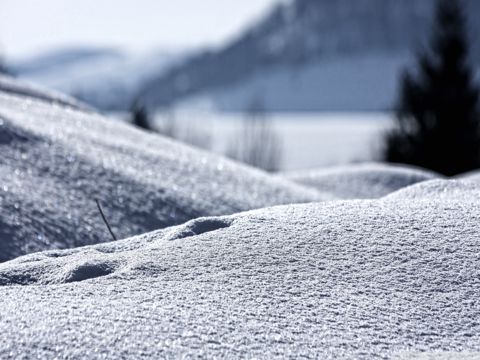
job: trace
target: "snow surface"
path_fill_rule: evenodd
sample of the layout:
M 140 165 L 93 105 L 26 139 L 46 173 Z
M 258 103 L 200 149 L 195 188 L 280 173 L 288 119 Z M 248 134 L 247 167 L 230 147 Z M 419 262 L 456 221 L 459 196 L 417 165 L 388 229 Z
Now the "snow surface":
M 480 187 L 475 181 L 431 180 L 402 189 L 381 199 L 336 201 L 275 207 L 223 217 L 199 218 L 178 226 L 116 242 L 69 250 L 32 254 L 0 265 L 0 333 L 0 358 L 139 358 L 176 358 L 187 357 L 220 358 L 360 358 L 418 357 L 420 352 L 429 351 L 432 358 L 476 358 L 480 351 L 480 242 Z
M 117 237 L 123 238 L 204 216 L 232 214 L 241 211 L 273 205 L 333 199 L 331 195 L 320 192 L 181 144 L 157 135 L 148 134 L 125 124 L 107 119 L 93 112 L 77 110 L 75 104 L 30 88 L 14 80 L 3 79 L 0 83 L 4 91 L 0 91 L 0 144 L 2 155 L 0 159 L 0 261 L 35 251 L 84 245 L 111 240 L 96 207 L 95 199 L 99 199 Z M 13 84 L 9 88 L 1 84 Z
M 265 358 L 417 358 L 423 356 L 474 359 L 480 356 L 480 184 L 477 173 L 465 174 L 465 179 L 443 180 L 424 170 L 369 164 L 291 175 L 301 185 L 279 175 L 273 176 L 165 138 L 149 134 L 25 86 L 7 78 L 0 94 L 0 254 L 2 261 L 22 254 L 31 253 L 0 264 L 0 358 Z M 94 204 L 98 197 L 116 233 L 122 240 L 111 242 Z M 128 237 L 152 229 L 156 231 Z
M 404 187 L 423 181 L 430 180 L 441 176 L 440 175 L 424 170 L 402 166 L 398 166 L 376 163 L 365 163 L 355 165 L 331 167 L 314 170 L 295 172 L 285 174 L 286 177 L 300 184 L 306 185 L 317 189 L 321 191 L 333 194 L 340 199 L 378 198 L 386 195 Z
M 475 170 L 457 176 L 458 179 L 464 179 L 474 181 L 480 181 L 480 172 L 479 170 Z

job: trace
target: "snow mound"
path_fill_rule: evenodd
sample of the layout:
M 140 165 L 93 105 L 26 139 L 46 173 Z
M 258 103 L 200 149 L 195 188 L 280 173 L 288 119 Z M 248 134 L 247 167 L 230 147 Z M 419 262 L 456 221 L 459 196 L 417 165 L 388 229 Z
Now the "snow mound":
M 455 178 L 460 179 L 461 179 L 473 181 L 480 181 L 480 171 L 478 170 L 474 170 L 463 174 L 459 175 Z
M 184 222 L 202 216 L 224 215 L 273 205 L 326 200 L 334 197 L 219 157 L 152 134 L 148 134 L 118 121 L 107 119 L 91 111 L 85 112 L 48 95 L 38 96 L 34 93 L 24 96 L 29 90 L 18 85 L 21 91 L 0 92 L 0 207 L 0 261 L 35 251 L 72 247 L 103 242 L 111 239 L 100 216 L 95 200 L 99 200 L 117 237 L 123 238 Z
M 301 184 L 309 186 L 318 190 L 334 194 L 337 198 L 346 199 L 379 198 L 404 187 L 420 182 L 433 179 L 441 176 L 428 171 L 415 168 L 397 166 L 375 163 L 364 164 L 334 167 L 300 172 L 294 172 L 286 174 L 287 178 Z
M 479 184 L 468 179 L 463 180 L 457 179 L 452 179 L 447 182 L 440 179 L 437 179 L 416 184 L 392 193 L 384 197 L 384 201 L 422 200 L 429 201 L 432 197 L 436 197 L 448 201 L 453 198 L 457 201 L 472 202 L 476 202 L 479 190 Z
M 130 357 L 159 358 L 187 357 L 238 358 L 284 358 L 301 356 L 307 358 L 410 358 L 420 352 L 433 352 L 432 357 L 468 354 L 480 351 L 480 304 L 477 297 L 480 292 L 480 242 L 480 187 L 476 182 L 433 180 L 412 186 L 381 199 L 336 201 L 273 207 L 225 217 L 203 218 L 174 227 L 116 242 L 63 251 L 32 254 L 0 265 L 0 297 L 2 301 L 0 308 L 0 357 L 50 358 L 59 357 L 117 358 Z

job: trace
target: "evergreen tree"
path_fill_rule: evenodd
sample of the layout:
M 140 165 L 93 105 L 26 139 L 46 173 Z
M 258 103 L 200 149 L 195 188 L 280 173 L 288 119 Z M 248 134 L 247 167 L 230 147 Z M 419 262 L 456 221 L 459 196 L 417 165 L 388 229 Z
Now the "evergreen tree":
M 396 118 L 397 122 L 396 127 L 387 134 L 384 155 L 386 161 L 416 165 L 450 176 L 480 168 L 480 138 L 479 89 L 473 84 L 473 73 L 468 64 L 468 45 L 464 14 L 458 0 L 438 0 L 437 5 L 435 23 L 436 28 L 431 41 L 431 50 L 419 56 L 417 79 L 409 71 L 404 74 Z
M 132 107 L 131 114 L 132 112 L 132 124 L 136 126 L 145 130 L 152 131 L 154 131 L 153 130 L 148 112 L 145 106 L 143 105 L 138 101 L 136 101 Z

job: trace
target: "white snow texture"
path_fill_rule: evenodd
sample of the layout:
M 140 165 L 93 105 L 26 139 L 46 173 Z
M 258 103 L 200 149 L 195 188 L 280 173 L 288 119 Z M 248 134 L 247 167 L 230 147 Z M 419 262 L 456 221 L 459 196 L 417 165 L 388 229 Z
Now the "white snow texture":
M 428 171 L 419 169 L 396 166 L 388 166 L 381 164 L 363 164 L 325 168 L 316 170 L 288 173 L 284 175 L 291 180 L 317 189 L 323 192 L 334 193 L 337 198 L 346 199 L 379 198 L 404 187 L 423 181 L 430 180 L 441 176 Z
M 110 237 L 97 209 L 94 199 L 99 199 L 117 237 L 124 238 L 203 216 L 232 214 L 236 212 L 273 205 L 333 199 L 332 196 L 288 181 L 172 141 L 161 136 L 149 134 L 119 122 L 107 119 L 97 114 L 76 109 L 72 101 L 43 96 L 39 99 L 27 87 L 13 92 L 0 92 L 0 146 L 2 153 L 0 160 L 0 202 L 2 209 L 0 216 L 0 262 L 33 251 L 77 246 L 107 241 Z M 19 97 L 18 93 L 29 93 L 28 97 Z M 64 103 L 73 106 L 60 106 L 60 100 Z
M 371 164 L 289 176 L 304 186 L 226 160 L 66 105 L 4 93 L 0 95 L 1 198 L 0 243 L 7 258 L 30 251 L 18 246 L 18 242 L 30 245 L 34 250 L 54 249 L 26 255 L 0 264 L 0 358 L 353 358 L 443 358 L 478 358 L 480 351 L 480 183 L 474 173 L 457 180 L 436 179 L 434 174 L 422 170 Z M 153 227 L 189 222 L 113 242 L 63 250 L 56 249 L 103 241 L 108 235 L 95 211 L 94 197 L 101 199 L 116 231 L 122 237 Z M 50 241 L 44 243 L 34 235 L 40 234 Z M 262 207 L 264 208 L 228 215 L 238 211 Z

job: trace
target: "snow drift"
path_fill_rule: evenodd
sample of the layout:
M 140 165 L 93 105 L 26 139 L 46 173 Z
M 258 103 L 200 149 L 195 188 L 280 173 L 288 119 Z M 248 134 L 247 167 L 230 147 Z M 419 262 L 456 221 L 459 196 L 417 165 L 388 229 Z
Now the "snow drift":
M 29 252 L 97 243 L 110 239 L 96 207 L 95 199 L 99 199 L 117 236 L 121 238 L 184 222 L 201 216 L 222 215 L 274 205 L 332 199 L 330 195 L 311 189 L 167 139 L 163 137 L 146 133 L 118 121 L 107 119 L 65 96 L 41 91 L 8 78 L 1 78 L 0 83 L 0 192 L 0 262 Z
M 286 177 L 300 184 L 309 186 L 321 191 L 333 194 L 340 199 L 346 199 L 379 198 L 407 186 L 420 182 L 433 179 L 442 176 L 432 172 L 416 168 L 403 166 L 398 166 L 376 163 L 366 163 L 354 165 L 333 167 L 314 170 L 286 173 Z
M 480 264 L 478 235 L 480 231 L 480 189 L 477 182 L 433 180 L 405 188 L 378 200 L 348 200 L 268 208 L 225 217 L 200 218 L 175 227 L 116 242 L 69 250 L 32 254 L 0 265 L 0 333 L 0 357 L 52 358 L 57 357 L 119 358 L 126 357 L 297 358 L 371 358 L 412 357 L 414 353 L 430 351 L 437 357 L 443 354 L 458 357 L 480 351 L 480 303 Z

